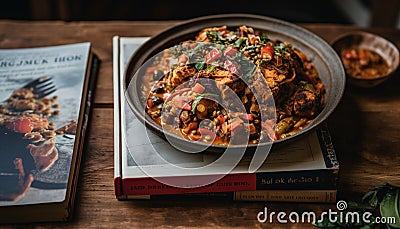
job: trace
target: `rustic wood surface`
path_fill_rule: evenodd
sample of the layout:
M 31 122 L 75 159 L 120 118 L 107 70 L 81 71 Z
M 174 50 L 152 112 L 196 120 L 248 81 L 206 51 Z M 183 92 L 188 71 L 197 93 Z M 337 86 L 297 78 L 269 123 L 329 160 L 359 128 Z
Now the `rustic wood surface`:
M 257 228 L 270 227 L 271 225 L 261 224 L 256 220 L 257 213 L 266 206 L 277 211 L 323 211 L 336 206 L 329 204 L 298 204 L 233 202 L 225 200 L 181 199 L 150 201 L 117 201 L 114 195 L 113 178 L 113 144 L 112 39 L 113 35 L 126 36 L 152 36 L 178 22 L 172 21 L 153 22 L 115 21 L 93 22 L 51 22 L 15 21 L 1 20 L 0 25 L 0 48 L 16 48 L 53 45 L 87 41 L 92 42 L 94 51 L 101 59 L 99 77 L 95 99 L 95 106 L 90 125 L 89 140 L 87 144 L 81 168 L 74 216 L 69 223 L 47 223 L 33 224 L 32 227 L 57 227 L 80 228 L 94 227 L 115 228 L 132 227 L 151 228 L 192 227 L 209 228 Z M 344 97 L 338 107 L 328 120 L 341 166 L 338 194 L 340 199 L 359 201 L 365 192 L 376 185 L 388 182 L 395 185 L 400 185 L 400 124 L 399 120 L 400 108 L 400 77 L 397 73 L 394 78 L 373 89 L 363 90 L 347 85 Z M 365 30 L 379 34 L 391 40 L 400 48 L 400 30 L 385 28 L 361 28 L 345 25 L 317 24 L 300 24 L 319 35 L 328 42 L 332 42 L 334 38 L 342 33 L 354 30 Z M 310 228 L 310 224 L 300 225 L 283 225 L 275 224 L 276 228 Z M 6 227 L 25 226 L 29 225 L 2 225 Z

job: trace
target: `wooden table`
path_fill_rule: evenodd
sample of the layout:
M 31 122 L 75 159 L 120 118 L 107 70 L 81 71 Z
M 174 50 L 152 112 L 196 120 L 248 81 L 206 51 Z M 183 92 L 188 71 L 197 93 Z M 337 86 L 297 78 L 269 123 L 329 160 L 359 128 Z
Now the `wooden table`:
M 87 41 L 92 42 L 94 50 L 99 56 L 102 62 L 100 68 L 99 77 L 95 99 L 95 106 L 90 126 L 89 139 L 81 168 L 74 217 L 69 223 L 50 223 L 34 224 L 40 227 L 74 227 L 78 228 L 97 227 L 115 228 L 130 227 L 161 227 L 165 228 L 176 227 L 253 228 L 267 227 L 272 225 L 261 224 L 256 220 L 257 213 L 265 207 L 278 211 L 287 211 L 293 210 L 303 211 L 335 209 L 334 205 L 326 204 L 297 204 L 232 202 L 224 200 L 205 201 L 201 199 L 145 201 L 117 201 L 114 195 L 113 176 L 113 110 L 112 79 L 112 39 L 113 35 L 128 36 L 151 36 L 172 25 L 178 23 L 173 21 L 149 22 L 122 21 L 102 22 L 59 22 L 8 21 L 4 20 L 0 22 L 0 48 L 16 48 L 62 44 Z M 400 78 L 398 74 L 393 78 L 374 89 L 362 90 L 347 85 L 343 99 L 329 120 L 335 146 L 341 166 L 338 198 L 358 202 L 365 192 L 376 185 L 388 182 L 394 185 L 400 185 Z M 360 28 L 351 26 L 324 24 L 300 24 L 330 42 L 339 34 Z M 391 40 L 400 48 L 400 30 L 385 28 L 361 29 L 377 33 Z M 310 228 L 310 225 L 276 224 L 280 228 Z

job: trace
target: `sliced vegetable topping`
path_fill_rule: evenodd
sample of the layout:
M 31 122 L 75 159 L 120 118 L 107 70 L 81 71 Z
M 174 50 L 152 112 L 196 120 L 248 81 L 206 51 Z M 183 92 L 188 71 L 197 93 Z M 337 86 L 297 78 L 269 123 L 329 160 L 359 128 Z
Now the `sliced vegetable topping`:
M 222 56 L 222 52 L 219 50 L 215 48 L 213 49 L 207 54 L 205 58 L 206 60 L 206 64 L 209 64 L 213 62 Z

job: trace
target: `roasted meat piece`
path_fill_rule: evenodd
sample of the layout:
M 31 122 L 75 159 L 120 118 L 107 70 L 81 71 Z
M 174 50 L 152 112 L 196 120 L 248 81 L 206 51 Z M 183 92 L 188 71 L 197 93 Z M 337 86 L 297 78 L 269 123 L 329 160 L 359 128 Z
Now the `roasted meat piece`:
M 280 93 L 279 92 L 282 86 L 295 80 L 297 76 L 301 76 L 302 74 L 303 65 L 301 60 L 294 51 L 291 55 L 286 55 L 286 57 L 275 56 L 275 58 L 266 65 L 261 66 L 261 71 L 264 76 L 266 82 L 271 90 L 273 94 L 274 98 L 277 98 Z
M 294 94 L 293 99 L 293 111 L 295 115 L 299 117 L 312 118 L 317 114 L 320 108 L 320 96 L 317 92 L 309 91 L 311 90 L 300 89 Z
M 167 85 L 168 88 L 173 89 L 185 82 L 187 80 L 194 75 L 197 71 L 195 68 L 189 65 L 184 65 L 186 66 L 179 66 L 174 69 L 168 76 Z

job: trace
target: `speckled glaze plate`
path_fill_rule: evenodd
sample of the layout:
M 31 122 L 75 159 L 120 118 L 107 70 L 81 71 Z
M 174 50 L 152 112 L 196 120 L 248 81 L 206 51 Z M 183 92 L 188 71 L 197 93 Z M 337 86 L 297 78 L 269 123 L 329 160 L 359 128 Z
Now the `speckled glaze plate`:
M 291 42 L 293 46 L 305 53 L 316 67 L 323 82 L 326 88 L 326 103 L 321 113 L 307 126 L 292 136 L 278 140 L 273 142 L 273 144 L 280 144 L 296 138 L 308 132 L 320 124 L 331 114 L 338 104 L 342 97 L 345 87 L 345 73 L 339 57 L 330 45 L 320 37 L 306 29 L 297 25 L 281 20 L 263 16 L 244 14 L 224 14 L 197 18 L 185 21 L 167 29 L 152 37 L 146 42 L 134 53 L 129 62 L 125 73 L 124 84 L 124 90 L 131 84 L 135 86 L 137 90 L 131 90 L 127 99 L 129 105 L 136 117 L 155 133 L 163 137 L 167 136 L 175 138 L 183 144 L 202 144 L 200 143 L 194 143 L 168 132 L 164 133 L 162 127 L 153 121 L 144 111 L 143 103 L 139 100 L 141 91 L 142 79 L 139 74 L 134 75 L 148 59 L 159 52 L 165 49 L 173 46 L 184 40 L 193 39 L 200 30 L 206 27 L 213 27 L 225 25 L 229 27 L 235 27 L 243 25 L 250 26 L 257 30 L 265 31 L 272 40 L 277 39 Z M 213 145 L 207 150 L 212 151 L 220 151 L 227 147 L 223 146 Z M 256 145 L 236 145 L 232 147 L 246 147 L 247 150 L 263 144 L 272 144 L 267 142 Z

